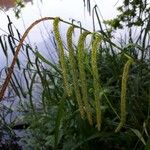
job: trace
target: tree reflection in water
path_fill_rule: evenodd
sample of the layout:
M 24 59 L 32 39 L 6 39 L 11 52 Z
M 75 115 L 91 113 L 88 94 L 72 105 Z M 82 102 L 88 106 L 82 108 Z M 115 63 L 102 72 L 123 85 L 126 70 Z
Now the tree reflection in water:
M 15 7 L 16 3 L 16 0 L 0 0 L 0 7 L 4 9 L 5 10 L 7 10 L 13 7 Z M 23 2 L 27 3 L 28 2 L 32 2 L 33 4 L 33 0 L 23 0 Z M 19 1 L 21 0 L 17 0 Z

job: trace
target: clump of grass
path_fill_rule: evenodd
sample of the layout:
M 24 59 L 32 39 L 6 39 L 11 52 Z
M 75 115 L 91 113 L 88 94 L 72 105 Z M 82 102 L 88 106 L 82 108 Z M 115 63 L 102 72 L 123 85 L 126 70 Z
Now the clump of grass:
M 31 139 L 34 141 L 28 141 L 32 147 L 37 148 L 41 147 L 47 149 L 85 149 L 92 149 L 96 145 L 104 150 L 108 145 L 109 149 L 122 148 L 133 149 L 134 145 L 139 145 L 135 134 L 142 136 L 139 134 L 145 118 L 148 110 L 145 104 L 149 93 L 149 76 L 148 71 L 149 62 L 145 61 L 133 60 L 137 62 L 131 71 L 131 78 L 128 79 L 130 67 L 133 61 L 129 55 L 133 53 L 128 53 L 131 49 L 126 48 L 126 50 L 119 54 L 110 52 L 109 46 L 104 47 L 103 43 L 106 38 L 98 33 L 92 33 L 77 26 L 66 22 L 58 18 L 47 17 L 36 21 L 29 27 L 23 36 L 14 54 L 15 56 L 7 77 L 2 87 L 0 95 L 2 98 L 10 80 L 20 49 L 26 36 L 35 25 L 44 20 L 53 20 L 53 26 L 54 34 L 59 52 L 59 58 L 60 64 L 53 64 L 42 56 L 39 52 L 35 52 L 35 61 L 33 64 L 29 58 L 28 67 L 29 75 L 24 68 L 24 74 L 27 86 L 27 90 L 26 94 L 29 95 L 29 104 L 32 112 L 27 115 L 26 120 L 30 125 L 29 130 L 32 134 Z M 67 41 L 68 55 L 65 55 L 63 44 L 59 31 L 59 22 L 64 22 L 70 25 L 67 32 Z M 42 93 L 39 101 L 43 109 L 38 112 L 33 101 L 34 92 L 33 90 L 36 83 L 36 78 L 41 85 Z M 77 46 L 73 46 L 72 35 L 76 27 L 84 31 L 80 35 Z M 90 51 L 86 51 L 85 46 L 85 41 L 88 35 L 93 35 L 92 44 L 88 47 Z M 115 132 L 120 132 L 117 134 L 113 133 L 117 118 L 120 118 L 120 122 Z M 148 118 L 143 131 L 149 136 Z M 131 130 L 136 134 L 131 133 L 129 126 L 139 129 L 137 130 Z M 118 115 L 115 110 L 120 108 L 121 112 L 120 117 Z M 117 46 L 109 42 L 110 46 L 116 50 Z M 127 63 L 123 56 L 126 55 L 129 59 Z M 127 113 L 134 116 L 130 116 L 128 121 L 126 117 Z M 124 125 L 125 127 L 125 135 L 121 130 Z M 18 83 L 13 83 L 13 86 L 17 89 Z M 129 97 L 131 99 L 127 106 L 126 101 Z M 99 133 L 95 127 L 95 123 L 100 132 Z M 25 76 L 30 76 L 31 81 Z M 118 142 L 116 147 L 114 145 L 116 141 Z M 69 94 L 70 87 L 73 87 Z M 137 87 L 133 86 L 136 82 Z M 120 78 L 120 74 L 122 74 L 122 79 Z M 121 105 L 119 101 L 121 96 Z M 30 72 L 33 68 L 34 72 Z M 48 67 L 43 65 L 45 63 Z M 144 148 L 142 144 L 141 149 Z M 20 94 L 24 95 L 21 91 Z M 134 139 L 133 144 L 131 141 Z M 127 88 L 127 82 L 129 86 Z M 125 125 L 127 121 L 127 127 Z M 70 71 L 67 70 L 69 67 Z M 146 144 L 145 140 L 143 143 Z M 131 145 L 127 143 L 132 143 Z

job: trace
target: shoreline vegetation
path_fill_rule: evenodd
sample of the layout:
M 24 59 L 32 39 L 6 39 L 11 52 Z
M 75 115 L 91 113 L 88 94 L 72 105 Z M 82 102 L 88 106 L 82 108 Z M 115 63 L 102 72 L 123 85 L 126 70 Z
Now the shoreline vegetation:
M 0 44 L 7 61 L 8 57 L 6 42 L 7 39 L 13 55 L 13 59 L 11 65 L 4 68 L 1 72 L 5 77 L 0 87 L 0 98 L 1 102 L 10 97 L 15 97 L 18 102 L 17 110 L 24 115 L 17 117 L 10 123 L 6 122 L 7 115 L 13 112 L 12 105 L 4 109 L 4 114 L 0 113 L 1 119 L 1 127 L 0 132 L 1 137 L 0 148 L 9 150 L 12 144 L 16 149 L 45 150 L 93 150 L 104 149 L 109 150 L 113 149 L 118 150 L 132 149 L 137 150 L 150 150 L 150 81 L 149 74 L 150 70 L 149 47 L 149 24 L 150 20 L 147 13 L 150 11 L 149 6 L 146 2 L 142 1 L 128 1 L 124 1 L 123 5 L 119 9 L 121 14 L 113 20 L 105 21 L 106 29 L 102 28 L 96 5 L 93 10 L 100 26 L 100 31 L 88 31 L 82 27 L 66 21 L 58 17 L 45 17 L 35 21 L 30 25 L 21 38 L 18 31 L 19 42 L 15 43 L 14 30 L 10 23 L 8 26 L 10 34 L 5 40 L 0 35 Z M 24 44 L 24 40 L 32 29 L 38 24 L 44 21 L 49 21 L 53 22 L 53 33 L 56 51 L 58 54 L 58 62 L 54 63 L 47 59 L 36 49 L 31 48 L 28 44 Z M 113 42 L 113 32 L 123 28 L 128 28 L 129 34 L 129 40 L 124 42 L 120 41 L 120 45 Z M 69 27 L 65 36 L 67 42 L 65 43 L 59 29 L 62 22 Z M 19 55 L 21 51 L 25 52 L 27 60 L 24 68 L 21 65 Z M 136 26 L 141 27 L 141 34 L 134 40 L 132 31 Z M 21 137 L 17 137 L 14 129 L 18 128 L 18 126 L 26 132 Z M 78 29 L 80 33 L 77 44 L 73 44 L 74 36 Z M 140 14 L 141 22 L 137 24 L 137 16 L 133 14 L 132 9 Z M 90 4 L 87 0 L 88 11 L 91 11 Z M 141 23 L 147 19 L 147 25 Z M 15 144 L 19 142 L 23 145 L 20 146 Z M 87 38 L 91 40 L 87 44 Z M 31 59 L 30 51 L 33 54 Z

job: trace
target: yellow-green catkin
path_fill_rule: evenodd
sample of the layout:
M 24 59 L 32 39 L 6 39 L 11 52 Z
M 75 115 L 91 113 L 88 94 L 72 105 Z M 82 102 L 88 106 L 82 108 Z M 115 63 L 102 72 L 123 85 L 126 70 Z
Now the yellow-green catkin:
M 74 31 L 74 27 L 73 25 L 69 27 L 67 33 L 67 44 L 69 52 L 69 59 L 72 71 L 73 84 L 76 97 L 79 108 L 80 114 L 81 114 L 81 118 L 84 118 L 84 114 L 83 103 L 81 97 L 80 91 L 78 83 L 78 74 L 77 65 L 76 63 L 74 50 L 72 40 L 72 35 Z
M 79 72 L 79 76 L 81 84 L 81 87 L 82 99 L 84 103 L 85 113 L 86 111 L 88 121 L 89 121 L 90 126 L 91 125 L 93 124 L 92 117 L 92 113 L 90 105 L 88 101 L 87 85 L 86 78 L 84 63 L 84 43 L 87 35 L 91 33 L 86 31 L 82 33 L 79 38 L 77 47 L 78 53 L 78 62 Z
M 53 24 L 53 28 L 54 34 L 58 48 L 59 52 L 59 55 L 60 63 L 62 71 L 64 86 L 65 90 L 69 97 L 71 95 L 71 91 L 69 87 L 69 84 L 67 80 L 67 69 L 65 60 L 65 56 L 64 52 L 63 43 L 61 39 L 61 37 L 59 31 L 59 24 L 60 20 L 57 16 L 54 20 Z
M 115 131 L 115 132 L 119 132 L 121 128 L 122 128 L 126 121 L 126 98 L 127 86 L 127 82 L 128 78 L 129 70 L 130 67 L 133 62 L 132 58 L 130 58 L 126 63 L 123 70 L 122 80 L 121 91 L 121 102 L 120 106 L 121 112 L 121 119 L 119 124 Z
M 94 40 L 92 45 L 91 60 L 92 71 L 93 79 L 94 94 L 95 102 L 96 113 L 96 117 L 97 127 L 99 131 L 101 127 L 102 118 L 101 120 L 102 117 L 101 116 L 101 104 L 100 89 L 100 83 L 98 70 L 97 63 L 97 50 L 100 43 L 101 39 L 100 35 L 98 35 L 94 34 L 93 37 L 94 35 Z

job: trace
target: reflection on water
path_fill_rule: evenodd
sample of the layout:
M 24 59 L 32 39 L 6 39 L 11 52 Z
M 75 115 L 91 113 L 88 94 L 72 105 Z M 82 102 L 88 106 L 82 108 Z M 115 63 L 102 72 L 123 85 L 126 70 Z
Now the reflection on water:
M 15 7 L 16 3 L 16 0 L 0 0 L 0 7 L 6 10 L 11 9 L 9 8 Z M 33 4 L 33 0 L 23 0 L 23 2 L 27 3 L 28 2 L 32 2 Z

